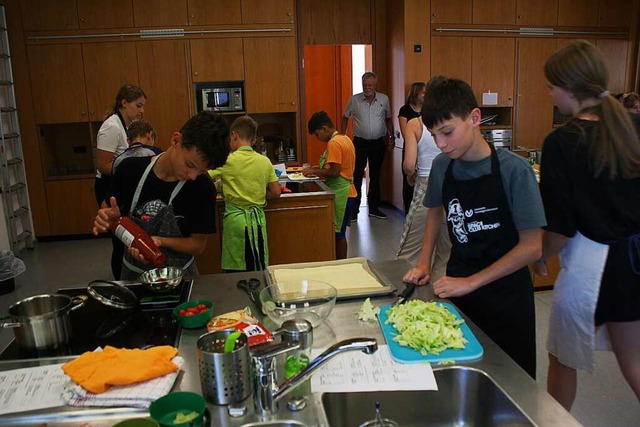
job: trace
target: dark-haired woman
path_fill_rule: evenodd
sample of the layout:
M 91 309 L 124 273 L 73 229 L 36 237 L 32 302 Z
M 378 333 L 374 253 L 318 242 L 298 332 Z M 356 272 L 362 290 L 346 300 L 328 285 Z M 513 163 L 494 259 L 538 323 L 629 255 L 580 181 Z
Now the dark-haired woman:
M 113 159 L 128 148 L 126 129 L 132 121 L 143 118 L 146 95 L 142 89 L 132 84 L 128 84 L 121 87 L 116 96 L 114 105 L 105 118 L 97 134 L 97 151 L 96 155 L 97 171 L 94 189 L 96 200 L 99 207 L 105 200 L 109 188 Z

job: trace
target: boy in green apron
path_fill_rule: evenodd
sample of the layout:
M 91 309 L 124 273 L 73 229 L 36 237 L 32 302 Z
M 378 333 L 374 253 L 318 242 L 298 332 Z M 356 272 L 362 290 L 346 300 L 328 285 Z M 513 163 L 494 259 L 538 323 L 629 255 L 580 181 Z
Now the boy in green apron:
M 317 176 L 324 179 L 327 186 L 332 189 L 335 194 L 334 205 L 334 220 L 336 244 L 336 259 L 345 259 L 347 255 L 346 227 L 356 202 L 357 192 L 353 183 L 353 176 L 355 164 L 355 148 L 350 138 L 337 132 L 332 121 L 326 112 L 322 111 L 314 113 L 308 124 L 308 133 L 316 136 L 318 140 L 327 143 L 327 150 L 321 155 L 319 167 L 313 167 L 303 170 L 303 176 Z
M 430 280 L 431 256 L 441 224 L 446 219 L 452 246 L 445 276 L 433 282 L 433 290 L 438 297 L 450 299 L 459 308 L 534 379 L 536 374 L 535 323 L 534 299 L 531 278 L 527 265 L 537 260 L 542 252 L 542 226 L 546 225 L 541 199 L 533 170 L 525 159 L 505 149 L 496 149 L 483 138 L 480 131 L 481 113 L 471 87 L 464 81 L 439 77 L 429 86 L 421 114 L 422 119 L 442 152 L 433 161 L 424 204 L 428 209 L 424 241 L 420 257 L 415 267 L 404 276 L 405 281 L 423 286 Z
M 223 218 L 223 233 L 221 266 L 226 271 L 260 271 L 268 266 L 269 260 L 265 212 L 266 198 L 276 198 L 280 196 L 281 189 L 271 161 L 266 157 L 254 151 L 253 146 L 256 142 L 257 124 L 250 116 L 243 116 L 236 119 L 231 126 L 231 152 L 225 165 L 209 172 L 211 179 L 220 178 L 222 183 L 222 193 L 225 200 L 225 212 Z

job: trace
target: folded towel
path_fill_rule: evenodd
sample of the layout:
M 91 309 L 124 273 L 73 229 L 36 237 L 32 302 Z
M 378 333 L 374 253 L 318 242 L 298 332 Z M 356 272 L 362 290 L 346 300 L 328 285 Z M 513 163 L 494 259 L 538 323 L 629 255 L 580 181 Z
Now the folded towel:
M 62 400 L 67 404 L 72 406 L 81 407 L 93 406 L 100 407 L 132 407 L 148 409 L 152 402 L 169 393 L 180 371 L 178 370 L 166 375 L 153 379 L 130 385 L 118 386 L 114 386 L 105 392 L 100 394 L 90 393 L 80 386 L 72 382 L 65 389 L 62 394 Z M 172 360 L 180 369 L 185 361 L 180 356 L 176 356 Z
M 180 368 L 170 360 L 177 355 L 178 350 L 171 346 L 159 346 L 146 349 L 118 349 L 107 345 L 103 351 L 86 352 L 77 358 L 63 365 L 62 369 L 75 383 L 80 385 L 87 391 L 98 394 L 107 391 L 112 385 L 127 385 L 136 383 L 166 375 Z

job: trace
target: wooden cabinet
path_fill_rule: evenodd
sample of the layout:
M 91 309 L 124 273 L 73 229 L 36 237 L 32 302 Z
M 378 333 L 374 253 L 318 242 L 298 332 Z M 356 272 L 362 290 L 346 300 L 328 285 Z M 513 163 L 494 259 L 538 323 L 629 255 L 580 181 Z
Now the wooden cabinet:
M 110 107 L 114 104 L 117 91 L 124 83 L 138 83 L 137 56 L 134 43 L 89 43 L 85 44 L 35 45 L 27 47 L 30 76 L 34 98 L 35 119 L 38 124 L 59 123 L 71 123 L 89 121 L 100 121 Z
M 557 278 L 557 276 L 560 270 L 559 260 L 558 256 L 554 256 L 547 261 L 547 266 L 549 273 L 547 276 L 542 276 L 535 274 L 535 270 L 533 264 L 529 266 L 531 273 L 532 271 L 533 284 L 534 288 L 549 287 L 553 286 Z
M 133 14 L 135 27 L 152 27 L 175 28 L 182 28 L 188 24 L 187 7 L 187 2 L 184 0 L 135 0 L 133 3 Z
M 598 8 L 594 4 L 593 0 L 559 0 L 558 9 L 558 20 L 557 24 L 561 26 L 597 26 L 598 20 Z
M 20 0 L 20 5 L 23 30 L 28 31 L 55 30 L 71 30 L 78 29 L 78 18 L 76 6 L 76 0 L 61 0 L 53 1 L 31 0 Z
M 431 76 L 443 75 L 449 77 L 461 79 L 470 83 L 472 75 L 472 45 L 467 38 L 459 37 L 435 36 L 431 38 Z
M 152 122 L 160 138 L 156 144 L 164 149 L 168 148 L 171 135 L 180 129 L 190 116 L 189 108 L 192 90 L 188 81 L 186 62 L 187 62 L 187 42 L 183 40 L 163 40 L 155 41 L 136 42 L 140 83 L 148 98 L 149 107 L 145 110 L 145 117 Z
M 94 178 L 88 178 L 84 179 L 73 179 L 53 181 L 47 181 L 45 184 L 48 206 L 49 217 L 51 225 L 51 235 L 62 235 L 89 234 L 92 232 L 93 222 L 97 213 L 98 208 L 95 200 L 94 191 Z
M 308 194 L 302 197 L 294 196 L 283 196 L 277 199 L 268 200 L 265 210 L 270 261 L 270 265 L 301 262 L 326 261 L 335 259 L 335 236 L 333 220 L 334 210 L 334 195 L 330 193 Z M 221 269 L 222 219 L 224 212 L 224 203 L 219 200 L 217 208 L 216 226 L 217 234 L 209 236 L 204 253 L 196 257 L 197 266 L 200 274 L 221 273 Z
M 243 38 L 244 54 L 245 96 L 247 113 L 294 112 L 298 110 L 297 57 L 295 37 L 263 37 L 259 38 Z
M 472 7 L 473 12 L 472 21 L 473 24 L 515 24 L 516 8 L 516 0 L 473 0 Z
M 218 0 L 214 1 L 208 0 L 187 0 L 187 6 L 190 25 L 204 25 L 221 24 L 225 25 L 238 24 L 242 23 L 241 5 L 240 0 Z
M 242 0 L 241 4 L 242 14 L 242 24 L 277 23 L 294 23 L 295 19 L 295 9 L 294 0 Z
M 118 43 L 88 43 L 82 45 L 84 68 L 89 116 L 92 121 L 100 121 L 114 105 L 117 92 L 123 85 L 129 83 L 139 85 L 137 54 L 135 42 L 120 42 Z
M 80 122 L 89 121 L 82 54 L 82 46 L 78 44 L 61 44 L 59 45 L 35 45 L 27 47 L 27 53 L 33 97 L 33 102 L 36 122 L 39 124 Z
M 126 28 L 133 27 L 134 21 L 132 0 L 111 0 L 107 1 L 101 0 L 77 0 L 77 6 L 79 21 L 79 29 L 106 28 Z M 56 2 L 50 2 L 55 4 Z
M 190 41 L 191 64 L 192 78 L 193 82 L 218 81 L 245 80 L 244 70 L 243 51 L 243 43 L 242 38 L 218 38 L 214 39 L 195 39 Z
M 634 0 L 618 0 L 614 1 L 608 0 L 600 0 L 599 5 L 598 26 L 603 27 L 630 27 L 632 24 L 632 18 L 637 17 L 637 8 L 635 16 L 633 6 Z
M 483 93 L 490 92 L 498 94 L 498 106 L 513 106 L 515 83 L 515 38 L 486 38 L 474 37 L 472 41 L 472 68 L 471 83 L 478 103 L 482 105 Z
M 557 25 L 558 19 L 558 0 L 518 0 L 516 8 L 516 25 L 533 25 L 538 26 L 542 25 L 553 26 Z
M 448 23 L 471 24 L 472 22 L 472 5 L 471 0 L 431 0 L 431 23 L 448 24 Z
M 518 81 L 516 103 L 516 118 L 515 141 L 516 145 L 532 148 L 541 148 L 545 138 L 552 129 L 553 119 L 553 105 L 543 70 L 544 64 L 548 57 L 556 51 L 558 45 L 556 40 L 538 39 L 518 39 Z

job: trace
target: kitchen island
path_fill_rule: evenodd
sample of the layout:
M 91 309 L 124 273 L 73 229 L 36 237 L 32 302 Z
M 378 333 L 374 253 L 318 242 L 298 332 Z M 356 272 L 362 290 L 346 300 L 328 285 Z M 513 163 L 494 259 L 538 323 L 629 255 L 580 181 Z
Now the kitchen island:
M 268 246 L 271 265 L 303 262 L 335 260 L 335 240 L 333 219 L 334 213 L 334 192 L 320 180 L 293 181 L 281 178 L 280 184 L 290 189 L 291 193 L 282 193 L 281 197 L 267 200 L 267 204 L 264 209 L 267 223 Z M 220 261 L 222 241 L 222 220 L 225 208 L 224 200 L 218 196 L 216 207 L 216 234 L 209 236 L 204 253 L 195 257 L 200 274 L 212 274 L 222 272 Z
M 568 427 L 581 425 L 556 402 L 481 331 L 469 321 L 469 326 L 484 348 L 484 355 L 479 359 L 458 364 L 481 370 L 491 377 L 510 398 L 528 417 L 534 425 Z M 34 425 L 45 423 L 49 426 L 59 425 L 64 426 L 108 426 L 120 419 L 146 416 L 144 411 L 126 408 L 100 409 L 65 408 L 31 412 L 0 417 L 0 425 Z M 381 345 L 385 343 L 378 323 L 359 322 L 354 314 L 361 304 L 361 300 L 338 302 L 327 321 L 314 330 L 314 348 L 323 349 L 336 342 L 353 337 L 375 337 Z M 236 282 L 256 275 L 252 273 L 235 273 L 222 275 L 210 275 L 198 277 L 192 289 L 191 299 L 207 298 L 213 300 L 215 313 L 221 314 L 250 304 L 248 296 L 236 288 Z M 186 360 L 182 371 L 173 390 L 201 391 L 195 349 L 196 340 L 206 330 L 183 330 L 179 346 L 181 356 Z M 312 394 L 309 406 L 298 413 L 290 412 L 283 403 L 275 415 L 276 419 L 296 420 L 304 425 L 317 426 L 329 426 L 322 405 L 322 394 Z M 240 427 L 263 421 L 253 413 L 252 397 L 244 401 L 248 409 L 247 414 L 238 418 L 229 418 L 226 406 L 208 405 L 212 418 L 212 426 Z M 386 276 L 397 288 L 402 288 L 402 277 L 408 267 L 407 261 L 386 261 L 375 263 L 376 269 Z M 37 364 L 60 363 L 59 359 L 30 362 L 0 362 L 0 370 L 12 369 Z M 425 300 L 434 299 L 431 287 L 421 287 L 416 290 L 414 297 Z M 373 299 L 375 305 L 389 304 L 395 300 L 391 296 Z M 273 326 L 265 319 L 266 327 Z M 478 394 L 477 399 L 482 400 L 484 396 Z

